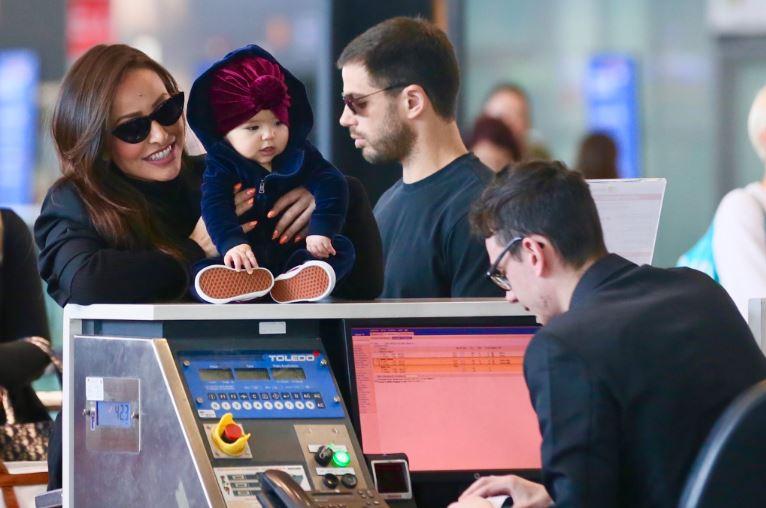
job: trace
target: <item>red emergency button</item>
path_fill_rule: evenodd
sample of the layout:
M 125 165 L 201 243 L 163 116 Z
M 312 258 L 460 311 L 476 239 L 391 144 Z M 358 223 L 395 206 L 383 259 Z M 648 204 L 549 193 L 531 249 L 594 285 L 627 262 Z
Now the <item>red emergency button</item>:
M 233 443 L 243 435 L 241 427 L 235 423 L 229 423 L 224 429 L 222 437 L 223 440 L 228 443 Z
M 244 434 L 239 425 L 235 422 L 231 413 L 225 413 L 210 432 L 210 437 L 215 447 L 227 455 L 237 457 L 243 454 L 248 448 L 248 441 L 251 436 L 250 434 Z

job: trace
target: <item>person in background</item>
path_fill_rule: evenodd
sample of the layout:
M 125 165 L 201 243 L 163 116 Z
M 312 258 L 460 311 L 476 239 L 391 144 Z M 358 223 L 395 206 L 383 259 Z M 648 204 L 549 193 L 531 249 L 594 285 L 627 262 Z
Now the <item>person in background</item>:
M 542 325 L 525 350 L 524 375 L 540 426 L 543 486 L 512 476 L 483 477 L 466 490 L 454 508 L 490 506 L 485 496 L 510 495 L 514 507 L 547 507 L 551 505 L 571 507 L 676 507 L 692 464 L 716 420 L 737 396 L 766 377 L 766 360 L 726 291 L 704 274 L 688 268 L 662 269 L 647 265 L 639 266 L 606 250 L 598 213 L 586 180 L 559 162 L 525 162 L 501 173 L 476 203 L 472 215 L 473 226 L 481 233 L 493 263 L 487 275 L 506 291 L 506 300 L 526 306 Z
M 733 299 L 742 315 L 748 319 L 748 299 L 766 297 L 766 173 L 761 181 L 753 182 L 744 187 L 732 190 L 721 200 L 713 220 L 712 250 L 715 267 L 720 282 Z M 766 168 L 766 87 L 763 87 L 757 94 L 751 107 L 748 118 L 748 133 L 752 146 L 762 163 Z
M 26 224 L 12 210 L 0 209 L 0 398 L 0 425 L 7 422 L 22 423 L 50 420 L 48 412 L 31 387 L 31 383 L 41 375 L 50 362 L 49 330 L 39 275 L 35 264 L 36 256 L 33 241 Z
M 617 145 L 609 135 L 597 132 L 588 134 L 580 143 L 575 170 L 581 173 L 585 179 L 614 179 L 618 178 L 617 164 L 618 158 L 618 154 Z
M 482 110 L 485 115 L 502 120 L 512 131 L 520 147 L 522 155 L 520 160 L 531 160 L 540 159 L 547 160 L 551 159 L 551 154 L 542 142 L 534 138 L 534 133 L 532 129 L 531 107 L 528 95 L 519 85 L 512 83 L 501 83 L 492 89 L 484 103 Z
M 486 116 L 480 116 L 474 124 L 468 146 L 471 152 L 496 173 L 510 164 L 517 162 L 521 159 L 521 150 L 511 130 L 501 120 Z
M 460 136 L 455 117 L 460 78 L 454 50 L 445 33 L 427 20 L 398 17 L 379 23 L 358 36 L 345 47 L 336 64 L 342 73 L 344 109 L 339 121 L 345 127 L 366 160 L 372 163 L 401 162 L 403 177 L 383 194 L 374 210 L 383 241 L 385 264 L 383 298 L 411 298 L 500 296 L 499 290 L 481 276 L 490 263 L 480 241 L 471 235 L 468 217 L 471 203 L 480 193 L 493 173 L 467 150 Z

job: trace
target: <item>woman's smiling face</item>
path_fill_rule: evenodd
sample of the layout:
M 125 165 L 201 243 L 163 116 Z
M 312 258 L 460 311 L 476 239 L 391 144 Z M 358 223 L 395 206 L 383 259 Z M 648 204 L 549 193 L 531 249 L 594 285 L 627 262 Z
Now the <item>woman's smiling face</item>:
M 144 181 L 168 181 L 177 177 L 181 169 L 181 156 L 185 139 L 185 123 L 182 115 L 176 123 L 170 126 L 163 126 L 152 120 L 149 134 L 143 141 L 134 144 L 125 142 L 110 134 L 108 143 L 109 157 L 127 175 Z M 109 130 L 133 118 L 149 115 L 164 101 L 171 97 L 159 75 L 150 69 L 140 68 L 128 71 L 117 88 L 110 116 Z

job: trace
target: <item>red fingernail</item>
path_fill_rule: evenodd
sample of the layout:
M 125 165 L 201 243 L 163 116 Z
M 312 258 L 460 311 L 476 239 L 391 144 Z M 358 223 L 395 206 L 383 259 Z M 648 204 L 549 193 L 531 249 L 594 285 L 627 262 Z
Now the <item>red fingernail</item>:
M 272 240 L 273 240 L 279 237 L 279 232 L 276 230 L 275 229 L 272 236 Z
M 301 239 L 300 235 L 296 235 L 295 240 L 296 243 L 300 241 Z
M 273 211 L 269 211 L 267 215 L 267 218 L 272 218 L 277 214 Z
M 286 236 L 282 236 L 280 240 L 280 244 L 285 244 L 287 242 L 287 238 Z
M 239 184 L 235 184 L 234 189 L 235 191 L 239 191 L 241 189 L 242 185 L 241 183 L 237 183 Z

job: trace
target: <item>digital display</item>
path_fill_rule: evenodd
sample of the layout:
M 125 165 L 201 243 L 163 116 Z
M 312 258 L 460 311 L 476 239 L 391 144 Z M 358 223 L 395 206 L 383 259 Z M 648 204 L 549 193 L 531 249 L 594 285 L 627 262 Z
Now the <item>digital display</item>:
M 374 461 L 372 462 L 377 491 L 381 494 L 403 494 L 409 492 L 409 484 L 404 461 L 394 461 L 390 462 Z
M 102 427 L 127 428 L 131 428 L 131 406 L 129 402 L 103 401 L 96 402 L 96 410 L 97 420 L 96 425 Z
M 241 368 L 234 370 L 237 379 L 246 380 L 269 380 L 270 378 L 267 368 Z
M 274 380 L 305 380 L 306 376 L 304 371 L 302 368 L 295 367 L 291 368 L 272 368 L 272 375 Z
M 234 379 L 231 369 L 200 369 L 199 374 L 200 378 L 205 381 L 225 381 Z
M 357 407 L 360 423 L 363 452 L 367 454 L 406 453 L 410 472 L 533 469 L 541 467 L 539 424 L 531 403 L 523 372 L 524 353 L 537 328 L 526 326 L 475 326 L 468 323 L 462 326 L 411 326 L 355 327 L 351 328 Z M 507 417 L 498 418 L 498 407 Z M 481 422 L 481 432 L 477 432 L 477 422 Z

